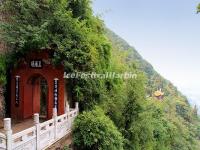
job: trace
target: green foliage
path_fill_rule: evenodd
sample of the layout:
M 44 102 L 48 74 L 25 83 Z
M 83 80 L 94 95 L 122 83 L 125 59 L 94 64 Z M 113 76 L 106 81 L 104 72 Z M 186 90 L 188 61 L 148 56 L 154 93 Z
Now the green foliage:
M 52 62 L 56 65 L 61 63 L 65 65 L 65 69 L 68 73 L 75 72 L 100 72 L 104 71 L 109 67 L 110 61 L 110 45 L 105 37 L 103 33 L 104 32 L 102 22 L 98 18 L 93 16 L 90 5 L 90 1 L 86 0 L 57 0 L 40 0 L 42 1 L 34 0 L 6 0 L 1 7 L 1 11 L 5 11 L 10 14 L 9 21 L 5 22 L 1 22 L 0 28 L 1 32 L 1 36 L 3 39 L 11 49 L 11 51 L 8 55 L 7 64 L 16 64 L 20 60 L 17 58 L 23 58 L 28 53 L 33 50 L 39 50 L 48 49 L 55 52 L 55 54 L 52 58 Z M 86 109 L 91 109 L 93 106 L 101 101 L 102 94 L 106 89 L 105 80 L 78 79 L 74 79 L 70 81 L 72 89 L 73 99 L 80 102 L 81 110 Z
M 193 150 L 198 149 L 197 145 L 197 141 L 195 139 L 194 135 L 192 135 L 193 131 L 187 126 L 181 117 L 177 117 L 175 114 L 174 107 L 176 106 L 172 105 L 168 106 L 167 102 L 164 103 L 152 101 L 146 101 L 143 105 L 143 110 L 139 115 L 138 119 L 134 122 L 132 123 L 131 127 L 127 131 L 129 136 L 126 145 L 126 149 L 142 150 L 143 149 L 158 150 L 162 149 L 165 150 L 169 150 L 173 149 L 180 150 L 184 149 L 187 150 Z M 167 109 L 172 109 L 170 110 L 165 110 Z
M 4 85 L 6 82 L 6 59 L 4 55 L 0 55 L 0 85 Z
M 131 124 L 137 120 L 139 114 L 142 110 L 142 103 L 144 103 L 144 98 L 145 100 L 144 94 L 145 96 L 144 85 L 144 79 L 141 74 L 137 73 L 137 78 L 135 79 L 131 79 L 127 80 L 127 99 L 125 103 L 124 104 L 125 106 L 123 112 L 124 120 L 124 124 L 125 130 L 128 130 L 130 128 Z
M 199 125 L 200 121 L 195 111 L 190 107 L 186 98 L 174 87 L 172 83 L 166 80 L 154 70 L 152 66 L 140 56 L 136 50 L 111 31 L 105 28 L 101 20 L 93 15 L 89 0 L 7 0 L 3 2 L 0 11 L 6 11 L 9 15 L 9 21 L 0 23 L 0 36 L 11 49 L 9 53 L 5 55 L 0 55 L 0 84 L 6 84 L 6 70 L 16 66 L 18 61 L 31 51 L 35 51 L 47 49 L 54 52 L 51 60 L 54 65 L 63 64 L 67 73 L 76 72 L 94 72 L 98 73 L 113 72 L 119 73 L 130 72 L 137 74 L 137 79 L 69 79 L 69 83 L 73 99 L 80 102 L 80 109 L 85 111 L 76 118 L 73 131 L 74 143 L 80 149 L 121 150 L 119 149 L 134 150 L 194 150 L 198 150 L 200 143 L 200 129 Z M 165 97 L 163 101 L 155 100 L 152 96 L 153 92 L 161 87 L 165 93 Z M 96 104 L 99 108 L 95 108 Z
M 75 146 L 80 150 L 89 150 L 87 149 L 94 150 L 122 150 L 123 148 L 123 138 L 121 134 L 114 125 L 112 121 L 107 117 L 105 116 L 103 110 L 100 109 L 100 108 L 96 108 L 92 111 L 88 112 L 84 112 L 81 114 L 75 119 L 73 133 L 73 138 Z
M 200 3 L 197 7 L 197 13 L 199 13 L 200 11 Z
M 107 29 L 107 35 L 112 44 L 112 47 L 120 52 L 127 52 L 128 54 L 125 59 L 127 65 L 134 60 L 135 63 L 138 69 L 146 75 L 147 79 L 147 84 L 145 84 L 145 93 L 143 84 L 145 80 L 141 78 L 137 83 L 137 80 L 133 81 L 128 81 L 123 88 L 125 88 L 128 92 L 122 95 L 126 98 L 122 99 L 118 96 L 124 102 L 122 103 L 126 106 L 121 109 L 116 109 L 118 110 L 118 114 L 122 113 L 123 115 L 118 115 L 120 119 L 119 127 L 125 138 L 125 149 L 135 150 L 146 149 L 154 150 L 158 149 L 192 150 L 198 150 L 199 142 L 199 132 L 198 128 L 199 120 L 195 112 L 196 110 L 192 109 L 187 100 L 173 85 L 173 84 L 166 80 L 155 71 L 152 66 L 141 57 L 134 48 L 130 46 L 122 39 L 111 31 Z M 165 94 L 165 99 L 161 102 L 152 97 L 154 91 L 155 91 L 161 87 Z M 118 101 L 118 98 L 115 99 Z M 144 97 L 148 97 L 148 99 Z M 113 113 L 116 111 L 112 111 Z
M 90 7 L 89 8 L 90 0 L 69 0 L 68 3 L 68 8 L 72 11 L 73 17 L 83 19 L 85 19 L 92 15 L 92 11 Z

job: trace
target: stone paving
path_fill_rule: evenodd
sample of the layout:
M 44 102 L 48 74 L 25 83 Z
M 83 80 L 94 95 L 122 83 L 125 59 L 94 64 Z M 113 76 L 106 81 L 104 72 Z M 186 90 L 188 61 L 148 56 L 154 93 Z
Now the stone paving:
M 26 119 L 26 120 L 19 122 L 13 121 L 13 123 L 11 119 L 12 125 L 12 129 L 13 133 L 16 133 L 31 127 L 34 126 L 34 122 L 33 119 Z M 3 133 L 4 133 L 3 126 L 3 120 L 1 120 L 0 123 L 0 132 Z

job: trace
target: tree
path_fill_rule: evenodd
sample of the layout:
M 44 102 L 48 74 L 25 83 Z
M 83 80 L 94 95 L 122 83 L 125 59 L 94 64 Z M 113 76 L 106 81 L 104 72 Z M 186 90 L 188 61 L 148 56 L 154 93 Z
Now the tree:
M 89 150 L 87 149 L 94 150 L 122 150 L 123 148 L 123 138 L 121 134 L 110 119 L 106 117 L 102 109 L 96 107 L 94 110 L 88 112 L 84 112 L 81 114 L 75 119 L 73 131 L 73 138 L 75 146 L 80 150 Z
M 199 13 L 200 11 L 200 3 L 197 7 L 197 13 Z

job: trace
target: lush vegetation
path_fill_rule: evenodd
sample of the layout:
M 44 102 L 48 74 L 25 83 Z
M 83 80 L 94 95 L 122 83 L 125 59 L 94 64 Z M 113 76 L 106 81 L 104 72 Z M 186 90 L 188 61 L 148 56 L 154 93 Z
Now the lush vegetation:
M 197 114 L 197 109 L 190 106 L 186 97 L 181 94 L 173 84 L 165 79 L 154 70 L 152 66 L 139 55 L 136 50 L 132 47 L 126 42 L 114 33 L 107 28 L 106 34 L 112 44 L 113 49 L 120 51 L 122 53 L 128 53 L 128 57 L 125 57 L 126 63 L 130 63 L 133 59 L 138 69 L 144 73 L 146 77 L 146 83 L 143 87 L 145 90 L 145 97 L 143 101 L 137 97 L 137 101 L 133 103 L 142 102 L 140 111 L 137 111 L 138 115 L 137 120 L 133 123 L 129 130 L 126 130 L 131 138 L 128 138 L 130 143 L 128 143 L 129 147 L 124 149 L 174 149 L 178 150 L 183 149 L 189 150 L 198 149 L 199 145 L 199 128 L 200 122 L 199 118 Z M 156 100 L 153 96 L 153 92 L 160 88 L 165 92 L 165 98 L 161 101 Z M 141 80 L 136 85 L 141 87 Z M 133 90 L 135 91 L 138 89 L 134 86 Z M 141 89 L 136 92 L 137 93 L 141 92 Z M 128 89 L 131 90 L 130 86 Z M 129 116 L 134 116 L 133 114 Z
M 1 34 L 1 40 L 4 40 L 11 49 L 8 53 L 1 57 L 0 64 L 0 82 L 6 84 L 6 70 L 11 68 L 30 51 L 48 49 L 56 53 L 52 57 L 52 62 L 55 66 L 60 63 L 64 64 L 66 72 L 95 72 L 99 73 L 112 72 L 122 73 L 125 72 L 132 72 L 137 74 L 137 79 L 122 79 L 118 78 L 112 79 L 70 79 L 72 96 L 74 100 L 80 102 L 81 111 L 75 122 L 73 134 L 75 146 L 79 149 L 106 149 L 113 150 L 117 149 L 134 150 L 198 150 L 200 137 L 200 123 L 196 109 L 191 108 L 187 100 L 170 82 L 166 80 L 155 71 L 152 66 L 141 57 L 134 48 L 129 46 L 126 42 L 112 32 L 105 28 L 103 22 L 97 17 L 93 16 L 89 0 L 6 0 L 0 8 L 9 14 L 9 21 L 5 22 L 1 22 L 0 28 Z M 161 101 L 154 98 L 152 93 L 160 87 L 165 93 L 165 98 Z
M 36 50 L 49 49 L 55 51 L 55 54 L 52 58 L 52 62 L 56 65 L 60 63 L 64 64 L 66 72 L 97 72 L 106 70 L 109 66 L 110 50 L 110 46 L 103 34 L 103 27 L 101 21 L 92 15 L 92 11 L 88 4 L 88 0 L 81 1 L 73 0 L 44 0 L 40 1 L 36 0 L 6 0 L 0 9 L 9 14 L 9 21 L 5 22 L 1 22 L 1 39 L 7 43 L 12 50 L 12 51 L 6 55 L 8 56 L 6 60 L 9 68 L 14 67 L 8 64 L 16 64 L 19 58 L 23 59 L 26 54 L 32 50 Z M 92 80 L 78 79 L 76 80 L 70 81 L 73 94 L 73 98 L 81 103 L 81 109 L 89 109 L 101 100 L 101 93 L 103 93 L 104 87 L 104 81 L 98 80 Z
M 95 109 L 89 112 L 84 112 L 80 115 L 79 115 L 75 121 L 74 126 L 74 130 L 73 134 L 74 138 L 74 143 L 78 146 L 80 150 L 86 150 L 90 149 L 97 150 L 95 149 L 106 150 L 122 150 L 123 148 L 123 138 L 121 134 L 113 123 L 110 119 L 109 117 L 105 116 L 104 111 L 99 108 L 95 108 Z

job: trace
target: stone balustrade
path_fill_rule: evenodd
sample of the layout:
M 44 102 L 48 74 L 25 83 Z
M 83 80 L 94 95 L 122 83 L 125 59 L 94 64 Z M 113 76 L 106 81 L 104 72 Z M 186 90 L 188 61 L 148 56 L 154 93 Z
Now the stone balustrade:
M 57 115 L 57 111 L 55 107 L 53 110 L 53 115 L 52 119 L 49 120 L 41 123 L 39 121 L 39 114 L 34 114 L 34 126 L 17 133 L 13 134 L 12 132 L 11 123 L 11 119 L 9 118 L 5 118 L 4 121 L 4 129 L 5 133 L 0 133 L 0 149 L 5 150 L 22 150 L 26 149 L 31 150 L 42 150 L 47 148 L 59 140 L 63 137 L 70 133 L 72 128 L 73 122 L 79 111 L 78 104 L 79 103 L 76 103 L 76 107 L 73 109 L 66 105 L 66 109 L 65 114 L 58 116 Z

